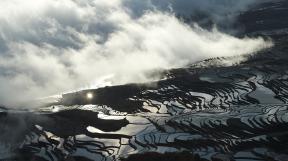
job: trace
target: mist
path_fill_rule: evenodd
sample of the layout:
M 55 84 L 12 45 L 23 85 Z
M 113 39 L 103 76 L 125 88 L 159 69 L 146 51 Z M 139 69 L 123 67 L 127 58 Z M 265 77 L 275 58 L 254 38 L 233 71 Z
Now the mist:
M 260 2 L 255 0 L 224 0 L 220 1 L 212 0 L 204 0 L 200 1 L 192 0 L 108 0 L 28 0 L 24 1 L 18 0 L 1 0 L 0 4 L 1 8 L 0 15 L 0 104 L 9 107 L 19 106 L 20 102 L 83 88 L 98 88 L 103 82 L 107 85 L 116 85 L 128 83 L 140 83 L 158 79 L 149 77 L 149 73 L 158 70 L 184 67 L 189 64 L 209 58 L 254 54 L 261 50 L 271 47 L 273 43 L 260 37 L 250 38 L 238 38 L 216 29 L 222 22 L 233 23 L 237 14 Z M 188 24 L 177 18 L 177 14 L 190 15 L 196 14 L 199 10 L 206 13 L 208 17 L 213 19 L 216 27 L 209 30 L 201 27 L 193 20 Z

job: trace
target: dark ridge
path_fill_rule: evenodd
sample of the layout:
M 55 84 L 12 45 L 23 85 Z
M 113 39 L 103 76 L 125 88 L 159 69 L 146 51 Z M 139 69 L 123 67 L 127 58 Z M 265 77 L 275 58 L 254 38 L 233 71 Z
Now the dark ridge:
M 50 114 L 46 115 L 51 118 L 53 120 L 61 119 L 66 120 L 70 120 L 79 124 L 84 124 L 84 126 L 92 126 L 96 127 L 101 130 L 105 132 L 117 131 L 123 127 L 127 126 L 129 123 L 129 122 L 126 118 L 118 120 L 107 120 L 99 119 L 97 115 L 99 113 L 95 112 L 88 111 L 82 110 L 64 110 L 66 111 L 61 111 L 57 113 Z
M 121 112 L 126 112 L 130 113 L 135 112 L 140 110 L 145 111 L 142 107 L 143 102 L 139 101 L 130 101 L 129 98 L 133 98 L 136 94 L 141 92 L 145 87 L 140 85 L 132 84 L 130 85 L 125 85 L 109 87 L 100 88 L 95 90 L 87 90 L 81 91 L 74 93 L 64 94 L 62 100 L 58 103 L 60 104 L 69 106 L 70 105 L 84 105 L 89 104 L 106 105 L 112 107 L 112 108 Z M 87 99 L 86 95 L 91 92 L 94 96 L 92 99 Z
M 288 1 L 286 0 L 281 0 L 283 1 L 276 2 L 276 3 L 272 1 L 270 2 L 264 3 L 259 6 L 255 7 L 255 8 L 244 13 L 239 17 L 239 23 L 241 24 L 245 24 L 245 33 L 249 33 L 263 31 L 271 31 L 280 29 L 284 29 L 288 27 L 287 14 L 288 16 Z
M 42 157 L 38 156 L 28 155 L 30 154 L 24 154 L 27 152 L 23 151 L 22 150 L 21 155 L 19 153 L 19 156 L 14 158 L 9 159 L 1 160 L 0 161 L 50 161 Z M 60 160 L 63 161 L 95 161 L 84 157 L 74 156 L 76 157 L 72 156 L 65 157 L 61 156 L 64 158 Z M 27 153 L 29 153 L 28 151 Z
M 199 155 L 195 154 L 193 154 L 189 152 L 167 153 L 163 154 L 154 152 L 147 152 L 149 153 L 139 154 L 135 154 L 131 155 L 127 158 L 122 158 L 121 161 L 208 161 L 204 159 L 201 159 Z
M 43 130 L 51 132 L 58 136 L 65 138 L 76 135 L 83 134 L 94 136 L 100 138 L 125 138 L 130 137 L 125 135 L 111 134 L 104 133 L 104 134 L 93 133 L 93 134 L 87 131 L 87 126 L 91 126 L 99 129 L 105 132 L 112 132 L 116 131 L 129 124 L 128 120 L 124 119 L 116 120 L 107 120 L 99 119 L 97 115 L 98 113 L 82 110 L 69 110 L 65 111 L 62 111 L 58 113 L 48 114 L 38 114 L 25 112 L 19 113 L 4 113 L 0 115 L 0 120 L 1 122 L 0 127 L 3 131 L 0 133 L 1 139 L 6 138 L 8 142 L 16 142 L 22 140 L 29 131 L 39 131 L 35 127 L 36 124 L 43 128 Z M 16 128 L 12 132 L 11 128 Z M 6 137 L 10 135 L 12 137 Z
M 7 108 L 3 106 L 0 106 L 0 110 L 7 110 Z

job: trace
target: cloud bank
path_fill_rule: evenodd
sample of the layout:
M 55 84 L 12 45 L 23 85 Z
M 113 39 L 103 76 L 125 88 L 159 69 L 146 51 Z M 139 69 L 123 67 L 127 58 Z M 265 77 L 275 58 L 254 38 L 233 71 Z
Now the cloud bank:
M 0 4 L 1 8 L 0 13 L 0 104 L 7 106 L 17 106 L 21 102 L 39 97 L 43 97 L 67 91 L 75 90 L 85 87 L 96 87 L 98 83 L 104 80 L 110 81 L 112 85 L 128 83 L 149 81 L 153 78 L 148 77 L 147 73 L 160 69 L 167 69 L 181 67 L 194 62 L 213 57 L 242 55 L 251 54 L 269 47 L 273 44 L 260 38 L 237 38 L 221 32 L 216 29 L 210 30 L 203 29 L 196 24 L 187 24 L 176 18 L 177 14 L 193 15 L 200 10 L 214 19 L 216 24 L 228 19 L 227 15 L 237 14 L 252 5 L 258 4 L 256 0 L 204 0 L 200 1 L 192 0 L 93 0 L 1 0 Z

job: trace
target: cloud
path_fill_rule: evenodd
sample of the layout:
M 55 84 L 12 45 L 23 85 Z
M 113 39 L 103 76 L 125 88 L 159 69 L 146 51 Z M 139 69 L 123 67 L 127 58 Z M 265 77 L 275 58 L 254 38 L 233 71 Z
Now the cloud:
M 182 12 L 186 14 L 193 14 L 197 8 L 205 7 L 209 10 L 216 11 L 211 15 L 220 17 L 228 13 L 235 13 L 245 9 L 250 5 L 255 4 L 253 0 L 233 1 L 223 0 L 224 4 L 213 0 L 205 0 L 201 1 L 189 0 L 171 1 L 157 0 L 96 0 L 28 0 L 24 1 L 18 0 L 1 0 L 0 4 L 1 8 L 0 13 L 0 104 L 8 106 L 16 106 L 23 101 L 87 87 L 95 87 L 98 81 L 103 79 L 110 81 L 112 85 L 129 83 L 150 81 L 152 78 L 147 75 L 151 71 L 181 67 L 194 62 L 213 57 L 251 54 L 271 46 L 273 44 L 260 38 L 237 38 L 221 32 L 216 29 L 210 30 L 203 29 L 196 24 L 187 24 L 176 18 L 175 14 Z M 231 5 L 227 12 L 217 10 L 222 6 L 224 10 Z

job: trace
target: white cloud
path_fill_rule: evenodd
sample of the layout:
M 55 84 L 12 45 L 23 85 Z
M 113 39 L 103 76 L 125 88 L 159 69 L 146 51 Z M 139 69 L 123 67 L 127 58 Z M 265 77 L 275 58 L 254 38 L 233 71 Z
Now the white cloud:
M 168 69 L 176 67 L 182 67 L 188 64 L 208 58 L 222 56 L 233 56 L 253 53 L 273 45 L 260 38 L 246 38 L 240 39 L 215 30 L 208 31 L 196 25 L 190 26 L 178 20 L 171 12 L 164 9 L 167 4 L 162 0 L 157 3 L 152 1 L 105 0 L 35 0 L 1 0 L 0 5 L 0 41 L 2 45 L 0 49 L 0 102 L 5 105 L 16 105 L 22 101 L 81 88 L 92 84 L 106 77 L 113 84 L 148 81 L 152 78 L 147 77 L 147 72 L 160 69 Z M 219 2 L 207 0 L 200 3 L 190 0 L 189 5 L 213 7 L 213 3 Z M 237 7 L 228 11 L 241 11 L 253 2 L 250 0 L 245 0 Z M 186 7 L 186 3 L 173 1 L 172 9 L 176 11 L 183 11 L 180 6 Z M 135 7 L 147 11 L 135 13 Z M 221 16 L 222 12 L 215 12 L 214 16 Z

